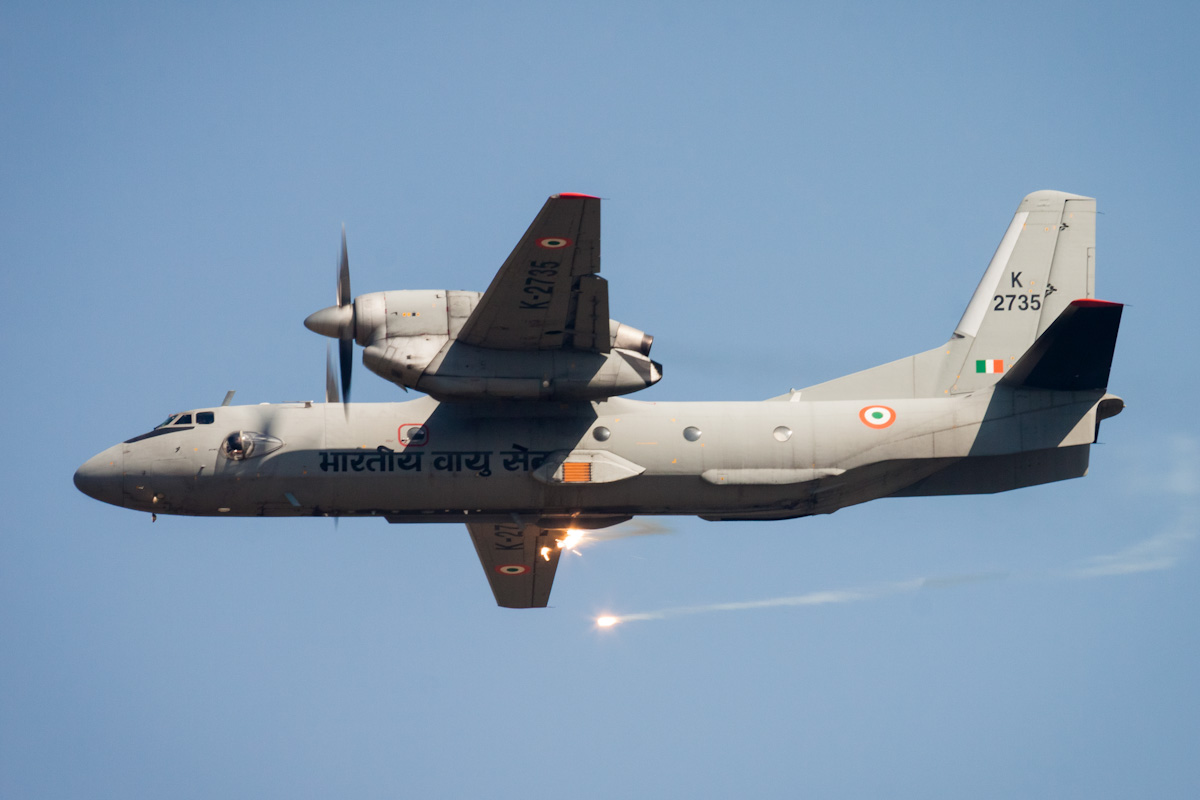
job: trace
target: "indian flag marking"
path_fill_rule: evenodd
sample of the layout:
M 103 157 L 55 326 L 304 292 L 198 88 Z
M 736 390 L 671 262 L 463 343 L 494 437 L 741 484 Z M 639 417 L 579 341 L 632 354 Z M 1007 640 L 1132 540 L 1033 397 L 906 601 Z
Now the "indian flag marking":
M 519 575 L 527 573 L 530 568 L 523 564 L 507 564 L 505 565 L 499 565 L 495 567 L 495 570 L 500 573 L 506 575 Z
M 981 373 L 996 374 L 1003 373 L 1004 369 L 1004 363 L 1002 359 L 990 359 L 986 360 L 976 360 L 976 372 Z
M 859 413 L 860 420 L 869 427 L 876 429 L 881 429 L 889 427 L 896 420 L 896 413 L 892 408 L 879 405 L 864 407 Z

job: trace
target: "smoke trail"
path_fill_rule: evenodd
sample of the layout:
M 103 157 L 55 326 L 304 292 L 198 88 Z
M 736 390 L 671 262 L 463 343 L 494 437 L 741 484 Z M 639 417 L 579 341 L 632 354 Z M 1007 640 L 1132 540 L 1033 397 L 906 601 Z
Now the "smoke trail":
M 1014 576 L 1006 571 L 958 575 L 936 576 L 866 587 L 821 591 L 754 601 L 732 602 L 670 608 L 656 611 L 600 616 L 595 621 L 597 626 L 605 628 L 628 622 L 658 620 L 681 616 L 724 611 L 739 611 L 792 606 L 817 606 L 865 601 L 919 590 L 949 588 L 988 581 L 1004 580 Z M 1126 575 L 1170 569 L 1180 562 L 1200 531 L 1200 513 L 1193 504 L 1187 504 L 1180 509 L 1172 523 L 1164 530 L 1115 553 L 1095 556 L 1087 559 L 1077 566 L 1022 576 L 1028 579 L 1044 580 L 1081 579 Z
M 1169 569 L 1178 563 L 1187 548 L 1196 537 L 1200 515 L 1192 508 L 1184 507 L 1166 530 L 1116 553 L 1096 556 L 1088 559 L 1080 566 L 1065 572 L 1068 577 L 1079 578 L 1090 578 L 1132 574 Z
M 681 616 L 724 611 L 738 611 L 791 606 L 817 606 L 858 602 L 925 589 L 943 588 L 1007 578 L 1007 573 L 981 573 L 977 574 L 915 579 L 866 587 L 821 591 L 754 601 L 733 602 L 680 607 L 621 615 L 605 615 L 597 618 L 596 623 L 599 627 L 611 627 L 620 623 L 639 621 L 658 620 Z
M 611 528 L 588 531 L 585 541 L 593 541 L 597 542 L 615 540 L 619 539 L 672 533 L 673 529 L 667 525 L 654 520 L 642 518 L 637 518 Z
M 1154 456 L 1147 456 L 1150 462 L 1135 471 L 1130 485 L 1138 493 L 1152 496 L 1159 507 L 1174 508 L 1174 516 L 1163 530 L 1118 552 L 1091 557 L 1075 567 L 1064 571 L 1065 576 L 1076 578 L 1092 578 L 1125 575 L 1170 569 L 1182 559 L 1200 531 L 1200 440 L 1190 435 L 1175 435 L 1166 442 L 1155 442 L 1149 450 Z
M 567 536 L 557 544 L 562 549 L 581 556 L 583 550 L 600 543 L 633 537 L 638 537 L 671 533 L 673 529 L 656 521 L 636 519 L 611 528 L 595 530 L 570 529 Z

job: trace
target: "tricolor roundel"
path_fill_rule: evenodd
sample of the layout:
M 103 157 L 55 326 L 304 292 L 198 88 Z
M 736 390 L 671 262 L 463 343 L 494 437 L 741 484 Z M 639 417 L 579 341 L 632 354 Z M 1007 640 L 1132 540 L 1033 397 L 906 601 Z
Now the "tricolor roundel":
M 496 571 L 504 575 L 519 575 L 527 573 L 529 571 L 529 567 L 523 564 L 502 564 L 495 567 Z
M 572 240 L 568 238 L 551 236 L 553 237 L 546 237 L 536 240 L 537 245 L 545 249 L 559 249 L 567 247 L 572 244 Z
M 896 413 L 892 408 L 880 405 L 864 407 L 859 413 L 860 420 L 869 427 L 876 429 L 881 429 L 889 427 L 896 420 Z

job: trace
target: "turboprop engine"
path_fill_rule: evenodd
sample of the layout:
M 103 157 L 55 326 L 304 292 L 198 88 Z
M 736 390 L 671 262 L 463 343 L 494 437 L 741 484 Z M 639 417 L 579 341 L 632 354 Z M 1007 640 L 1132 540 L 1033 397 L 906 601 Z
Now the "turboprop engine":
M 551 400 L 591 400 L 630 393 L 654 385 L 662 376 L 662 366 L 648 357 L 654 337 L 627 325 L 610 320 L 607 341 L 585 350 L 573 346 L 574 334 L 566 331 L 563 348 L 536 350 L 510 350 L 480 347 L 456 339 L 483 294 L 467 291 L 405 290 L 370 293 L 317 312 L 304 321 L 312 331 L 343 340 L 352 339 L 365 348 L 362 360 L 368 369 L 393 383 L 425 392 L 440 400 L 515 398 Z M 347 384 L 346 365 L 343 361 L 343 382 Z

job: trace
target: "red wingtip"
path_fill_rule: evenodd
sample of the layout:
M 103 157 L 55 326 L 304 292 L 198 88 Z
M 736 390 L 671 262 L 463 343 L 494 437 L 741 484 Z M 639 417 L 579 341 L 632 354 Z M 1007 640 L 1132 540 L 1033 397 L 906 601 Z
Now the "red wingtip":
M 1071 305 L 1078 307 L 1106 307 L 1121 306 L 1124 304 L 1094 299 L 1089 299 L 1085 298 L 1072 301 Z
M 554 195 L 557 198 L 572 198 L 595 199 L 602 199 L 597 196 L 586 194 L 565 192 Z

